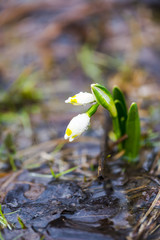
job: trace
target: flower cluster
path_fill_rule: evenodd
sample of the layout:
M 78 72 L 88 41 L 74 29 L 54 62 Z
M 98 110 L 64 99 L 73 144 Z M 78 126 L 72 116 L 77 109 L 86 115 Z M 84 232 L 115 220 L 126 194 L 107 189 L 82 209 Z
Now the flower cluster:
M 74 140 L 75 138 L 79 136 L 86 130 L 87 130 L 90 124 L 90 117 L 95 113 L 97 109 L 99 104 L 98 105 L 95 97 L 94 94 L 85 92 L 81 92 L 71 97 L 70 97 L 64 102 L 66 103 L 70 103 L 74 105 L 84 105 L 94 103 L 88 110 L 86 113 L 83 113 L 76 116 L 71 120 L 67 127 L 64 137 L 65 139 L 69 139 L 70 142 Z
M 65 139 L 69 139 L 70 142 L 74 140 L 77 137 L 81 135 L 84 131 L 88 129 L 90 123 L 90 119 L 91 117 L 96 111 L 100 103 L 103 107 L 104 107 L 108 109 L 113 117 L 115 117 L 117 113 L 112 97 L 108 90 L 106 88 L 99 84 L 92 84 L 91 87 L 91 92 L 93 93 L 81 92 L 77 94 L 72 97 L 70 97 L 64 102 L 69 103 L 70 103 L 74 105 L 80 105 L 93 104 L 88 110 L 86 113 L 80 114 L 73 118 L 68 125 L 64 136 Z

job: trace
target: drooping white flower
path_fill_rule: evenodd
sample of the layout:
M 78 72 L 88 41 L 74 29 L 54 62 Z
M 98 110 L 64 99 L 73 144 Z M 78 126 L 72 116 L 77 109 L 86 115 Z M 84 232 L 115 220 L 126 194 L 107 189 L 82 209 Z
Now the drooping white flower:
M 72 97 L 70 97 L 64 102 L 66 103 L 70 103 L 74 105 L 86 105 L 86 104 L 95 102 L 96 100 L 93 94 L 91 93 L 83 92 L 81 92 L 77 94 Z
M 69 139 L 70 142 L 74 140 L 75 138 L 79 136 L 86 130 L 87 130 L 90 122 L 90 118 L 88 114 L 86 113 L 82 113 L 84 114 L 80 114 L 74 117 L 70 122 L 67 127 L 64 137 L 65 139 Z

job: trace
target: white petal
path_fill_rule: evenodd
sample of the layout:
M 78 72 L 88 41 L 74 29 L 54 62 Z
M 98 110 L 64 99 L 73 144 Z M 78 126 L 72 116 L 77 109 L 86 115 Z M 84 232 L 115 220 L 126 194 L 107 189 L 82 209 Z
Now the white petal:
M 83 105 L 94 102 L 95 100 L 96 102 L 96 100 L 93 94 L 91 93 L 83 92 L 81 92 L 77 94 L 72 97 L 69 97 L 66 101 L 65 99 L 65 103 L 70 103 L 74 105 Z
M 64 137 L 64 139 L 68 139 L 69 138 L 67 134 L 65 134 Z
M 69 138 L 69 142 L 72 142 L 74 139 L 75 138 Z
M 69 97 L 66 101 L 65 99 L 65 103 L 71 103 L 71 97 Z

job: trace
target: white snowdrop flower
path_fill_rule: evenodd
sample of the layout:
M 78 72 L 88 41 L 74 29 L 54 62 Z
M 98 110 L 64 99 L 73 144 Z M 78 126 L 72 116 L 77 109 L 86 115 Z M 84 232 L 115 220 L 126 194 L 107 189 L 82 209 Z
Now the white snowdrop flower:
M 90 123 L 90 118 L 88 114 L 89 113 L 82 113 L 84 114 L 80 114 L 74 117 L 70 122 L 67 127 L 64 137 L 65 139 L 69 139 L 70 142 L 74 140 L 75 138 L 79 136 L 86 130 L 87 130 Z
M 83 92 L 81 92 L 77 94 L 72 97 L 70 97 L 64 102 L 66 103 L 70 103 L 74 105 L 86 105 L 86 104 L 95 102 L 96 100 L 93 94 L 91 93 Z

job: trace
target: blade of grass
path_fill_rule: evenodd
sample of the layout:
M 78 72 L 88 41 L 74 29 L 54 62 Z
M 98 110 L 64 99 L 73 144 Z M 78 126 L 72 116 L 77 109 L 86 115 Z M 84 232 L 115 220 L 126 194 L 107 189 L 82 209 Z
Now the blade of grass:
M 52 168 L 50 168 L 51 173 L 54 178 L 56 178 L 56 174 L 54 172 Z
M 19 209 L 18 210 L 8 213 L 3 214 L 5 215 L 9 215 L 19 212 L 20 210 Z
M 71 168 L 67 170 L 61 172 L 57 174 L 56 175 L 51 167 L 50 169 L 51 173 L 54 178 L 58 178 L 64 175 L 73 171 L 79 167 L 77 166 L 72 168 Z
M 8 230 L 12 230 L 12 228 L 10 224 L 9 224 L 2 211 L 2 208 L 0 203 L 0 223 L 4 228 L 7 227 L 10 229 Z
M 71 168 L 65 171 L 61 172 L 57 174 L 56 173 L 56 178 L 58 178 L 73 171 L 79 167 L 77 166 L 72 168 Z
M 12 170 L 15 171 L 17 170 L 17 168 L 15 164 L 14 155 L 13 154 L 9 154 L 9 160 Z
M 23 221 L 20 217 L 21 216 L 17 216 L 17 219 L 22 229 L 26 229 L 27 228 Z
M 55 154 L 61 150 L 65 144 L 66 143 L 61 143 L 57 145 L 52 153 Z
M 5 240 L 3 237 L 1 231 L 0 234 L 0 240 Z

